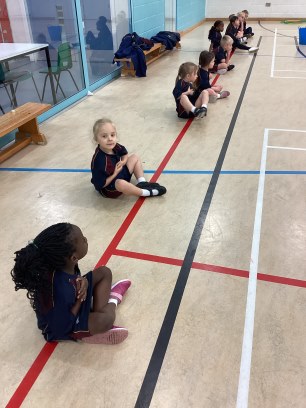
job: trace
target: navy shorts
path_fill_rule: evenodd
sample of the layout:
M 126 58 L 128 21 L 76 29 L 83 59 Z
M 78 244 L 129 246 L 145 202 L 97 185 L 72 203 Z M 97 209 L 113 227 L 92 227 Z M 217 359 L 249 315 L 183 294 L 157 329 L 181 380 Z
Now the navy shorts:
M 108 198 L 115 198 L 119 197 L 122 193 L 116 190 L 115 185 L 116 180 L 121 179 L 130 182 L 132 175 L 129 171 L 128 167 L 125 165 L 117 176 L 108 186 L 103 188 L 100 192 L 101 195 Z

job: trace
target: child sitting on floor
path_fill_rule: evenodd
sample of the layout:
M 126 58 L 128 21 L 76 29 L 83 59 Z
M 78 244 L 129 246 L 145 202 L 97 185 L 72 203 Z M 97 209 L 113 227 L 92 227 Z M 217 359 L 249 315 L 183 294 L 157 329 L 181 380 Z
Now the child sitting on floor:
M 221 75 L 226 73 L 226 72 L 231 70 L 236 66 L 232 64 L 229 64 L 233 42 L 232 38 L 230 36 L 224 35 L 221 40 L 220 42 L 220 46 L 215 49 L 214 51 L 215 55 L 215 59 L 213 67 L 211 70 L 211 72 L 217 73 Z
M 252 30 L 252 27 L 246 27 L 246 23 L 249 16 L 249 14 L 248 10 L 244 10 L 242 11 L 244 19 L 243 26 L 244 32 L 244 36 L 248 38 L 250 38 L 255 35 L 254 34 Z
M 49 342 L 63 340 L 81 340 L 88 343 L 113 344 L 121 343 L 128 335 L 128 330 L 124 328 L 113 326 L 115 319 L 115 312 L 117 305 L 121 303 L 123 296 L 131 285 L 131 281 L 127 279 L 118 282 L 112 286 L 112 274 L 109 268 L 102 266 L 81 276 L 78 266 L 78 261 L 86 255 L 88 250 L 88 243 L 78 226 L 67 223 L 58 223 L 47 228 L 25 247 L 15 252 L 15 264 L 10 274 L 15 284 L 15 290 L 26 289 L 28 297 L 37 317 L 38 328 L 42 331 L 45 340 Z
M 214 24 L 209 31 L 208 38 L 211 42 L 210 46 L 209 51 L 214 51 L 219 45 L 220 47 L 220 43 L 222 36 L 221 32 L 222 33 L 224 29 L 224 22 L 220 20 L 216 20 Z
M 257 47 L 249 47 L 246 45 L 241 43 L 240 39 L 243 37 L 243 32 L 239 30 L 240 22 L 237 16 L 235 15 L 231 15 L 230 17 L 230 21 L 227 27 L 226 31 L 226 35 L 229 35 L 233 40 L 233 48 L 237 48 L 239 49 L 246 50 L 250 53 L 252 53 L 257 52 L 259 48 Z
M 207 114 L 207 106 L 209 98 L 208 92 L 205 90 L 199 93 L 193 87 L 195 82 L 197 78 L 197 73 L 198 69 L 197 65 L 191 62 L 184 62 L 179 68 L 179 69 L 175 84 L 175 87 L 173 91 L 173 95 L 176 103 L 176 109 L 178 117 L 186 119 L 191 118 L 199 119 L 205 117 Z
M 117 142 L 117 134 L 115 126 L 110 119 L 105 118 L 96 121 L 93 127 L 94 140 L 98 145 L 92 158 L 91 167 L 92 177 L 91 182 L 102 196 L 110 198 L 117 198 L 122 194 L 146 197 L 153 196 L 159 196 L 166 193 L 166 188 L 156 183 L 147 182 L 145 179 L 141 161 L 136 154 L 128 154 L 126 148 Z M 130 182 L 133 173 L 138 181 L 136 186 Z
M 231 93 L 227 91 L 222 91 L 223 87 L 220 85 L 215 85 L 211 86 L 210 81 L 210 75 L 209 70 L 213 69 L 215 58 L 214 53 L 207 51 L 201 51 L 199 58 L 199 66 L 200 66 L 198 74 L 197 84 L 197 88 L 200 92 L 206 89 L 209 94 L 209 102 L 215 102 L 219 99 L 227 98 Z

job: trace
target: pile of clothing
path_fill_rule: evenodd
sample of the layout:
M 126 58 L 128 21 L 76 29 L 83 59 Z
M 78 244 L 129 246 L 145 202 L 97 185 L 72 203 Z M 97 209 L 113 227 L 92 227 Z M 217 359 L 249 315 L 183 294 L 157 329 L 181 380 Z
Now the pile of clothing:
M 122 58 L 131 58 L 133 64 L 136 72 L 136 76 L 141 77 L 145 77 L 147 68 L 145 56 L 143 51 L 151 49 L 154 45 L 154 43 L 162 43 L 169 50 L 173 49 L 178 41 L 180 41 L 180 34 L 168 31 L 162 31 L 157 34 L 149 39 L 141 37 L 135 32 L 127 34 L 123 37 L 120 45 L 118 49 L 115 54 L 115 58 L 121 59 Z

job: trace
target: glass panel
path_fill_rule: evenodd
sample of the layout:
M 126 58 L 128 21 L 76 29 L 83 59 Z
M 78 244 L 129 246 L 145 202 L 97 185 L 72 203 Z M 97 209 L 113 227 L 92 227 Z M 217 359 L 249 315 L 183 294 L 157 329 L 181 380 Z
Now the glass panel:
M 84 88 L 84 78 L 81 58 L 76 14 L 75 3 L 71 0 L 48 0 L 47 2 L 39 0 L 10 0 L 6 3 L 13 41 L 4 41 L 11 44 L 4 45 L 12 50 L 11 58 L 4 61 L 0 46 L 0 77 L 2 68 L 5 81 L 13 81 L 8 84 L 0 80 L 0 103 L 5 111 L 10 110 L 11 105 L 20 105 L 29 101 L 42 101 L 51 104 L 55 104 L 73 95 Z M 47 48 L 39 51 L 35 50 L 35 44 L 48 44 Z M 47 65 L 47 56 L 49 52 L 52 69 L 52 76 Z M 30 44 L 33 49 L 29 51 Z
M 90 84 L 93 83 L 118 68 L 113 62 L 114 54 L 120 44 L 122 37 L 129 32 L 129 0 L 106 0 L 102 2 L 98 2 L 94 0 L 82 0 L 82 8 L 84 23 L 84 35 L 86 46 L 86 55 L 88 66 Z

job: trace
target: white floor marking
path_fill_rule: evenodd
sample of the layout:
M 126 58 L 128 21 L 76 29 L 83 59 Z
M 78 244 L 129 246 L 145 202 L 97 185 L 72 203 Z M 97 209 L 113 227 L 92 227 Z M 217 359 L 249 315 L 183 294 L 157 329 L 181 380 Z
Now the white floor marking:
M 268 148 L 273 149 L 277 149 L 292 150 L 306 151 L 306 148 L 289 147 L 284 146 L 267 146 Z
M 306 78 L 306 77 L 291 77 L 277 76 L 273 76 L 274 78 L 283 79 L 300 79 L 305 80 Z
M 274 73 L 275 59 L 276 46 L 277 32 L 277 28 L 275 28 L 274 37 L 273 49 L 272 54 L 271 71 L 271 77 L 273 78 Z
M 263 141 L 261 163 L 255 216 L 250 265 L 250 271 L 248 285 L 247 301 L 246 310 L 244 331 L 241 360 L 239 381 L 236 405 L 237 408 L 248 408 L 248 402 L 250 378 L 252 353 L 253 339 L 255 312 L 256 298 L 257 278 L 261 225 L 264 190 L 268 139 L 269 129 L 265 129 Z
M 272 131 L 287 132 L 293 132 L 302 133 L 306 133 L 306 130 L 300 130 L 288 129 L 274 128 L 270 128 L 267 130 Z
M 274 70 L 274 72 L 304 72 L 305 74 L 306 71 L 298 70 Z

